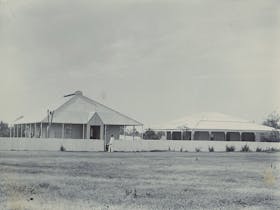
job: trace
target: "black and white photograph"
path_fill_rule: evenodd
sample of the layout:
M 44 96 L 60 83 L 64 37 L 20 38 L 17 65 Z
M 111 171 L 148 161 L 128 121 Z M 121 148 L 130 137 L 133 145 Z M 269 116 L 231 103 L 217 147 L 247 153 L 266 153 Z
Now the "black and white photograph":
M 280 210 L 280 0 L 50 0 L 0 0 L 0 210 L 222 210 Z

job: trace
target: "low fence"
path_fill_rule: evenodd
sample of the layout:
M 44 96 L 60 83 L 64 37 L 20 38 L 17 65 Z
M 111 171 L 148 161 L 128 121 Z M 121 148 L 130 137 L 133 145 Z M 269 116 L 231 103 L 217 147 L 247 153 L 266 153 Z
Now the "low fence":
M 223 152 L 226 150 L 226 146 L 234 146 L 236 151 L 240 151 L 243 146 L 247 145 L 251 151 L 256 151 L 257 148 L 264 150 L 267 150 L 272 148 L 275 149 L 280 150 L 280 142 L 253 142 L 231 141 L 193 141 L 159 140 L 140 140 L 115 140 L 110 147 L 111 151 L 127 152 L 154 151 L 186 151 L 193 152 L 197 150 L 204 152 L 208 152 L 208 147 L 213 147 L 215 151 L 219 152 Z M 0 150 L 25 150 L 29 151 L 33 150 L 44 151 L 59 151 L 62 145 L 66 151 L 104 151 L 104 140 L 74 139 L 63 139 L 47 138 L 49 139 L 41 138 L 0 138 Z
M 44 151 L 59 151 L 61 147 L 62 145 L 66 151 L 104 151 L 104 141 L 102 140 L 77 139 L 69 139 L 41 138 L 0 138 L 0 150 L 25 150 L 29 151 L 33 150 Z
M 213 147 L 216 152 L 222 152 L 226 151 L 226 146 L 234 146 L 236 151 L 240 151 L 243 146 L 247 145 L 251 151 L 256 151 L 257 148 L 264 150 L 271 149 L 271 148 L 280 150 L 280 142 L 253 142 L 231 141 L 201 141 L 195 140 L 191 141 L 159 140 L 115 140 L 111 146 L 111 151 L 169 151 L 186 151 L 193 152 L 197 150 L 204 152 L 208 152 L 208 147 Z

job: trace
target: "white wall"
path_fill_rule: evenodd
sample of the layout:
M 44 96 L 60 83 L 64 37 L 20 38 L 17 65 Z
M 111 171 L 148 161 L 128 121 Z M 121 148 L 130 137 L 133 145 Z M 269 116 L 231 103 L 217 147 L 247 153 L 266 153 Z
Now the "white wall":
M 197 147 L 203 152 L 208 152 L 208 148 L 213 146 L 215 151 L 221 152 L 225 152 L 226 148 L 226 145 L 235 147 L 235 151 L 240 151 L 242 146 L 247 144 L 252 151 L 256 151 L 256 148 L 260 148 L 265 149 L 271 148 L 280 149 L 280 142 L 253 142 L 231 141 L 201 141 L 197 140 L 193 141 L 187 141 L 177 140 L 179 141 L 171 140 L 115 140 L 112 146 L 111 151 L 151 151 L 153 150 L 166 151 L 170 149 L 172 151 L 181 151 L 179 150 L 185 151 L 194 152 Z
M 103 140 L 69 139 L 61 139 L 47 138 L 49 139 L 39 138 L 0 138 L 0 150 L 36 150 L 55 151 L 59 151 L 61 146 L 63 145 L 63 146 L 66 150 L 67 151 L 104 151 L 104 142 Z
M 208 152 L 208 147 L 214 147 L 215 151 L 220 152 L 225 152 L 226 145 L 235 147 L 236 151 L 240 151 L 242 146 L 246 144 L 249 146 L 250 150 L 255 151 L 257 147 L 264 149 L 273 148 L 280 149 L 280 143 L 272 142 L 256 142 L 226 141 L 201 141 L 197 140 L 193 141 L 171 140 L 140 140 L 115 140 L 112 146 L 111 151 L 126 151 L 130 152 L 137 151 L 150 151 L 155 150 L 162 151 L 166 151 L 170 149 L 172 151 L 185 151 L 194 152 L 197 147 L 203 152 Z M 65 147 L 66 151 L 104 151 L 104 140 L 74 139 L 57 139 L 51 138 L 47 139 L 33 138 L 0 138 L 0 150 L 36 150 L 55 151 L 59 151 L 62 144 Z

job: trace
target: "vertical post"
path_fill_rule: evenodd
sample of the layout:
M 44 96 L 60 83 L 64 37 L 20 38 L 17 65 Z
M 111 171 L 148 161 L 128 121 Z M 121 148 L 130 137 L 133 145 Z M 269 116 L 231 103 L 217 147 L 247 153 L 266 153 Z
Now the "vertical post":
M 85 129 L 84 128 L 84 124 L 82 124 L 82 137 L 84 140 Z
M 31 139 L 32 135 L 32 131 L 31 122 L 29 125 L 29 136 Z
M 255 142 L 259 141 L 260 140 L 256 137 L 258 137 L 257 132 L 254 132 L 254 136 L 255 140 L 254 138 Z
M 45 137 L 48 138 L 48 134 L 49 126 L 47 123 L 46 128 L 46 132 Z
M 17 124 L 16 129 L 16 133 L 17 139 L 19 137 L 18 135 L 19 131 L 18 133 L 18 128 L 19 128 Z
M 20 126 L 20 134 L 21 132 L 20 137 L 22 138 L 23 137 L 23 133 L 22 124 Z
M 86 129 L 86 139 L 90 139 L 90 137 L 91 127 L 89 123 L 88 122 Z
M 134 141 L 135 132 L 134 134 L 135 128 L 135 126 L 133 126 L 133 139 Z
M 119 139 L 121 139 L 121 127 L 120 125 L 119 135 Z
M 191 132 L 191 140 L 194 140 L 194 135 L 195 131 L 193 129 Z
M 37 123 L 35 123 L 34 126 L 34 137 L 37 138 Z
M 126 140 L 126 133 L 125 135 L 126 126 L 124 124 L 124 140 Z
M 40 138 L 44 137 L 43 136 L 43 125 L 41 121 L 40 128 Z
M 61 136 L 63 140 L 64 138 L 64 129 L 65 131 L 64 127 L 64 123 L 62 123 L 62 136 Z
M 104 151 L 106 151 L 106 145 L 107 131 L 107 127 L 105 123 L 104 128 L 105 132 L 104 137 Z

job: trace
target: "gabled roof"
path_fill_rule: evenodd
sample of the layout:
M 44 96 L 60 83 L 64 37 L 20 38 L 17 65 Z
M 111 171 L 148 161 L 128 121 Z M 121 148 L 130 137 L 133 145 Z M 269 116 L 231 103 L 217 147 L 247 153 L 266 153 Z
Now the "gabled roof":
M 180 129 L 184 128 L 192 130 L 223 130 L 246 131 L 270 131 L 274 130 L 274 128 L 257 124 L 253 122 L 239 118 L 238 118 L 220 113 L 210 112 L 204 112 L 206 113 L 195 114 L 181 119 L 175 120 L 165 124 L 159 125 L 154 127 L 154 129 Z
M 63 123 L 82 124 L 86 124 L 93 116 L 96 112 L 98 114 L 104 124 L 111 125 L 143 125 L 139 122 L 106 106 L 83 95 L 80 91 L 76 91 L 74 95 L 67 101 L 54 110 L 53 118 L 51 123 Z M 47 115 L 42 119 L 36 122 L 43 122 L 47 123 L 49 121 Z M 25 118 L 23 118 L 15 123 L 18 124 L 25 123 Z

